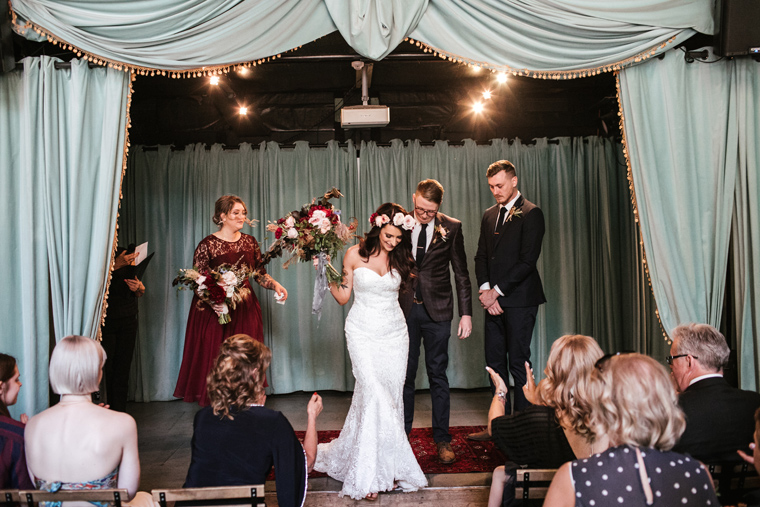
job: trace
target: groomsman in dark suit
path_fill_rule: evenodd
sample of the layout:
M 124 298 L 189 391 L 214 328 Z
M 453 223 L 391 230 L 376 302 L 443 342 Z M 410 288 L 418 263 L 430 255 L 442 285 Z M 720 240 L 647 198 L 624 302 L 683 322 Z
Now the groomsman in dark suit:
M 438 212 L 445 191 L 437 180 L 428 179 L 419 183 L 412 197 L 415 217 L 419 223 L 412 231 L 412 247 L 417 266 L 413 290 L 401 294 L 399 299 L 407 320 L 410 342 L 404 397 L 405 428 L 408 435 L 412 428 L 414 409 L 415 383 L 421 344 L 425 346 L 425 359 L 432 400 L 433 437 L 436 442 L 440 463 L 450 464 L 455 461 L 455 454 L 450 444 L 451 438 L 449 431 L 450 397 L 448 379 L 446 373 L 448 362 L 448 343 L 453 315 L 453 297 L 449 265 L 453 268 L 459 315 L 458 338 L 463 339 L 471 335 L 472 293 L 460 221 Z
M 545 228 L 543 213 L 537 206 L 523 197 L 517 188 L 518 180 L 514 165 L 505 159 L 490 164 L 487 170 L 488 184 L 497 204 L 485 211 L 482 221 L 477 253 L 475 259 L 480 304 L 487 312 L 485 316 L 485 350 L 486 364 L 493 369 L 506 381 L 510 372 L 515 382 L 514 397 L 514 407 L 517 412 L 529 405 L 522 390 L 527 378 L 525 363 L 530 361 L 530 345 L 539 305 L 546 302 L 540 277 L 536 265 L 541 249 Z M 483 439 L 488 437 L 487 431 L 482 434 L 473 434 L 470 438 Z M 506 401 L 506 413 L 511 412 L 508 392 Z

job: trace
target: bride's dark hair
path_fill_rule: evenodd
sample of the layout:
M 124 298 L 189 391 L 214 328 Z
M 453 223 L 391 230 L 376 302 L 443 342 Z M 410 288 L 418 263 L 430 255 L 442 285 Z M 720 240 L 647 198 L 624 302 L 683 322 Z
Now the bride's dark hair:
M 397 227 L 392 224 L 393 217 L 398 213 L 405 215 L 410 215 L 403 207 L 395 203 L 383 203 L 376 211 L 376 215 L 386 215 L 392 222 L 379 227 L 373 224 L 371 228 L 359 242 L 359 255 L 367 262 L 370 256 L 378 253 L 381 247 L 379 238 L 381 231 L 384 227 L 395 227 L 401 231 L 401 241 L 392 251 L 388 252 L 389 265 L 390 269 L 395 269 L 401 277 L 402 281 L 400 291 L 404 291 L 411 285 L 411 281 L 414 276 L 412 272 L 415 266 L 415 262 L 411 250 L 411 230 L 407 230 L 402 227 Z

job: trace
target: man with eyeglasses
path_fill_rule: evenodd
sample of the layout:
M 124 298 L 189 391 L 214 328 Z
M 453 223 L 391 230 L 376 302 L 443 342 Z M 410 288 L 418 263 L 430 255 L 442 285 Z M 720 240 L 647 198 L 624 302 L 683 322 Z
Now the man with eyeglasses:
M 413 289 L 400 294 L 400 303 L 407 320 L 410 344 L 404 393 L 405 430 L 408 436 L 412 428 L 414 409 L 415 384 L 421 344 L 425 347 L 425 360 L 432 400 L 433 439 L 436 443 L 439 460 L 443 465 L 455 462 L 455 454 L 450 444 L 452 438 L 449 432 L 450 398 L 448 379 L 446 373 L 448 362 L 448 341 L 450 337 L 453 314 L 453 296 L 449 266 L 453 269 L 459 315 L 458 336 L 462 340 L 471 334 L 472 292 L 460 221 L 439 212 L 444 190 L 441 184 L 432 178 L 419 183 L 412 197 L 415 217 L 418 223 L 412 231 L 412 248 L 417 267 Z
M 485 211 L 483 215 L 477 253 L 475 257 L 476 275 L 479 288 L 479 301 L 485 312 L 485 350 L 486 364 L 498 373 L 505 381 L 510 373 L 515 381 L 514 398 L 514 410 L 519 411 L 529 406 L 522 389 L 527 380 L 526 365 L 530 360 L 530 346 L 539 306 L 546 301 L 537 265 L 545 229 L 544 217 L 540 208 L 526 199 L 517 189 L 518 179 L 515 166 L 506 159 L 491 163 L 486 172 L 488 184 L 496 204 Z M 488 438 L 488 431 L 469 435 L 470 439 L 483 440 Z M 504 400 L 506 413 L 512 413 L 508 392 Z
M 689 324 L 679 326 L 673 330 L 670 354 L 666 359 L 671 369 L 671 375 L 679 393 L 679 404 L 686 415 L 686 429 L 673 451 L 687 453 L 706 463 L 739 462 L 740 458 L 736 451 L 741 450 L 749 452 L 747 446 L 754 439 L 754 413 L 760 405 L 760 394 L 731 387 L 723 378 L 723 368 L 728 362 L 730 350 L 723 335 L 714 327 L 704 324 Z

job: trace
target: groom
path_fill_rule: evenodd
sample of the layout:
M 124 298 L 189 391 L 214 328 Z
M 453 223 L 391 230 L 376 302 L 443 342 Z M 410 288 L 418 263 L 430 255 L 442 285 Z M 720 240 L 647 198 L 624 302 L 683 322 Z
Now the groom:
M 418 222 L 412 232 L 412 249 L 417 267 L 413 289 L 399 295 L 400 303 L 406 317 L 409 334 L 409 354 L 404 392 L 405 429 L 408 436 L 412 428 L 414 409 L 415 383 L 421 343 L 425 346 L 425 359 L 432 400 L 433 435 L 441 464 L 452 464 L 455 460 L 449 429 L 450 397 L 446 371 L 448 363 L 448 342 L 451 332 L 451 322 L 453 315 L 453 298 L 449 266 L 453 267 L 460 317 L 457 336 L 461 339 L 468 338 L 472 329 L 472 294 L 460 221 L 438 212 L 444 192 L 442 185 L 436 180 L 428 179 L 419 183 L 412 197 L 415 217 Z

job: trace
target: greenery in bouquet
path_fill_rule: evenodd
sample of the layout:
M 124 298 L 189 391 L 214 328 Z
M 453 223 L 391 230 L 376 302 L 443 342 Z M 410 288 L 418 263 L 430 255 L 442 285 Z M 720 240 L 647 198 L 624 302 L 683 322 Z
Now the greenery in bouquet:
M 310 262 L 321 255 L 334 258 L 355 238 L 358 225 L 356 219 L 351 219 L 349 223 L 344 223 L 341 219 L 341 212 L 330 203 L 330 199 L 343 197 L 338 189 L 333 188 L 319 199 L 315 198 L 310 203 L 267 225 L 267 231 L 274 232 L 275 240 L 271 247 L 263 256 L 263 263 L 267 264 L 272 258 L 282 256 L 285 250 L 293 255 L 283 264 L 286 269 L 293 262 Z M 342 284 L 343 276 L 329 262 L 326 266 L 326 274 L 328 282 Z
M 178 275 L 172 282 L 172 286 L 180 285 L 179 290 L 192 290 L 200 300 L 209 305 L 217 313 L 219 324 L 228 324 L 231 320 L 229 313 L 230 309 L 235 309 L 240 302 L 250 294 L 250 290 L 243 285 L 250 275 L 247 270 L 236 265 L 222 264 L 214 270 L 208 269 L 199 269 L 195 266 L 190 269 L 180 269 Z

